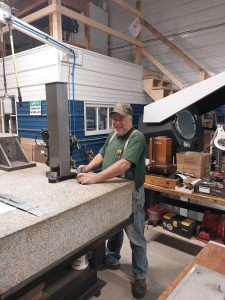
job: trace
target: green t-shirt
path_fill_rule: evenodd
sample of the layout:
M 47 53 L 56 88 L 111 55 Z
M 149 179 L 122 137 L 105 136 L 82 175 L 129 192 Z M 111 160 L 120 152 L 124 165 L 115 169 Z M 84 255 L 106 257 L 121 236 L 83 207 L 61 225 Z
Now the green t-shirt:
M 125 176 L 126 179 L 135 180 L 135 186 L 136 190 L 141 187 L 144 183 L 145 169 L 145 156 L 146 146 L 144 134 L 139 131 L 135 131 L 132 135 L 131 133 L 134 129 L 133 128 L 123 136 L 120 137 L 116 135 L 114 137 L 110 142 L 110 140 L 114 134 L 114 132 L 110 133 L 105 143 L 99 152 L 102 156 L 104 158 L 102 168 L 103 170 L 110 166 L 120 159 L 124 159 L 130 161 L 132 164 L 130 169 L 126 171 Z M 125 150 L 124 147 L 126 142 L 129 137 L 129 141 Z

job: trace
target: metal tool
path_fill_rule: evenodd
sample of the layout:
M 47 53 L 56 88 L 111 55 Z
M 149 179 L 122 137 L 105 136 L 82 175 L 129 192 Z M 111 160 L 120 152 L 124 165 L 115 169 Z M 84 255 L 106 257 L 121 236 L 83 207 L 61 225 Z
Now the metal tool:
M 47 216 L 48 214 L 47 210 L 34 203 L 30 202 L 29 203 L 25 202 L 26 201 L 22 199 L 11 195 L 5 194 L 0 194 L 0 201 L 11 206 L 15 207 L 19 209 L 27 212 L 36 216 L 43 217 L 43 216 Z

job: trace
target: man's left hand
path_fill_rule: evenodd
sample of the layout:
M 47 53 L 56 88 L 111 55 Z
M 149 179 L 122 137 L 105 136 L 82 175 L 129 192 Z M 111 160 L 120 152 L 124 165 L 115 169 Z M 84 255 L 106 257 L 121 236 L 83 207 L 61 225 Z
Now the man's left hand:
M 93 184 L 98 182 L 98 177 L 96 173 L 81 173 L 77 175 L 77 179 L 78 183 L 83 184 Z

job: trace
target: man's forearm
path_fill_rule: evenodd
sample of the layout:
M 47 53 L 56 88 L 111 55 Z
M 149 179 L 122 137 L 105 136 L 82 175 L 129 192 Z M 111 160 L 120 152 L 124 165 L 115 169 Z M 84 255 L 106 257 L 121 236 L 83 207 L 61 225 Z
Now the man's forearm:
M 89 172 L 93 170 L 102 165 L 103 159 L 103 157 L 98 153 L 93 159 L 86 167 L 88 172 Z
M 128 161 L 124 159 L 121 159 L 106 169 L 96 174 L 98 178 L 98 181 L 101 182 L 111 178 L 116 177 L 121 175 L 128 170 L 131 166 L 131 162 Z

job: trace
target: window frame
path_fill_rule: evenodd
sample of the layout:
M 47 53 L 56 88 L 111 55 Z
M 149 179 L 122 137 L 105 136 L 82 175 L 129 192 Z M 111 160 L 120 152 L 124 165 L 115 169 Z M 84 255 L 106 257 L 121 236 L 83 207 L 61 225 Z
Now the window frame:
M 111 130 L 112 132 L 112 128 L 109 128 L 110 115 L 109 110 L 110 112 L 110 108 L 113 108 L 115 104 L 113 103 L 106 104 L 102 103 L 84 102 L 84 128 L 85 136 L 108 134 Z M 87 107 L 97 108 L 96 111 L 96 128 L 99 128 L 99 116 L 98 109 L 101 108 L 107 108 L 107 128 L 105 129 L 87 130 L 87 116 L 86 111 Z

